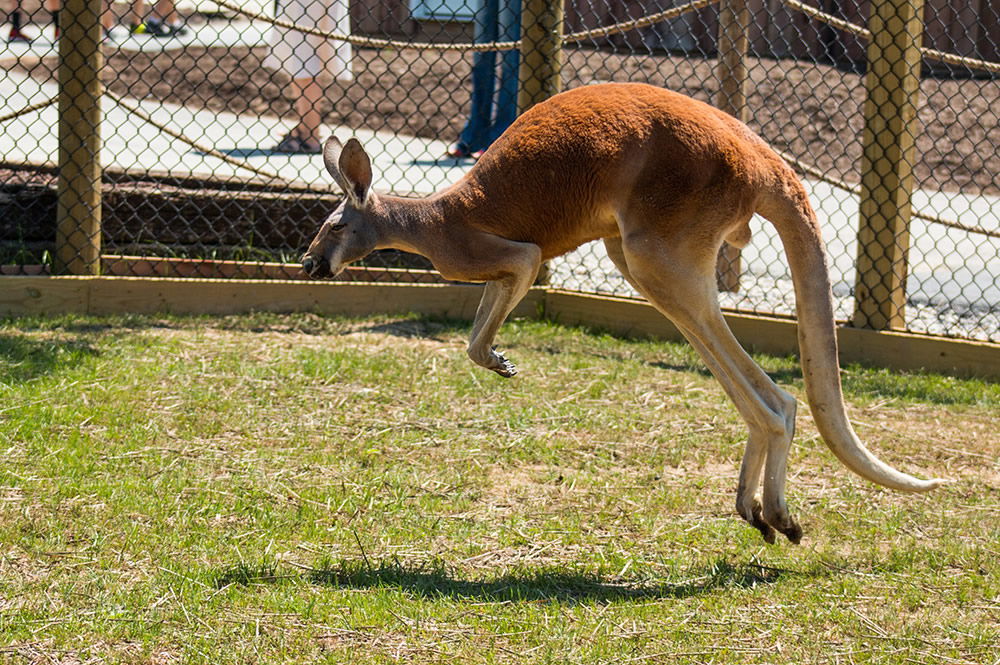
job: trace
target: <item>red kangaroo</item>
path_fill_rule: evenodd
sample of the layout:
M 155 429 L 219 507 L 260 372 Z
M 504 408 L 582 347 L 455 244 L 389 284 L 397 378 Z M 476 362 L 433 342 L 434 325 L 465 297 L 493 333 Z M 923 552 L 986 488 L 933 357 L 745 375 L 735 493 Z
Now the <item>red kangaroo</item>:
M 749 437 L 739 476 L 736 505 L 738 513 L 772 543 L 778 530 L 797 544 L 803 531 L 788 511 L 784 495 L 787 458 L 795 427 L 796 398 L 775 385 L 741 347 L 726 324 L 718 304 L 715 272 L 717 255 L 723 241 L 742 249 L 750 240 L 749 218 L 756 212 L 771 222 L 788 255 L 796 298 L 801 362 L 810 409 L 823 440 L 848 468 L 865 479 L 896 490 L 923 492 L 941 485 L 942 479 L 922 480 L 893 469 L 866 449 L 852 430 L 842 396 L 830 281 L 820 227 L 802 184 L 791 168 L 742 122 L 704 103 L 651 85 L 622 83 L 586 86 L 557 95 L 522 114 L 459 182 L 425 199 L 406 199 L 371 192 L 372 163 L 359 142 L 352 138 L 343 146 L 331 136 L 324 149 L 325 165 L 347 197 L 325 222 L 303 258 L 303 269 L 313 277 L 334 274 L 377 249 L 392 248 L 424 255 L 447 280 L 487 283 L 473 324 L 468 354 L 473 361 L 506 377 L 516 374 L 516 367 L 492 347 L 499 327 L 536 278 L 541 262 L 602 238 L 609 256 L 631 285 L 680 329 L 724 388 L 748 426 Z M 754 497 L 763 471 L 762 500 Z

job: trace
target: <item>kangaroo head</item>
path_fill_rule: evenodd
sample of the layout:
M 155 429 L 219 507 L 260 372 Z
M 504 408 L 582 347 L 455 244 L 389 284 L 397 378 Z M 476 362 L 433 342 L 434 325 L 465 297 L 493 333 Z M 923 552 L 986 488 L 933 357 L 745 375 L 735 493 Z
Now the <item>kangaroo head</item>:
M 332 135 L 324 146 L 323 155 L 325 166 L 346 196 L 340 205 L 324 222 L 302 258 L 302 265 L 305 272 L 313 277 L 335 276 L 341 272 L 347 264 L 365 257 L 376 248 L 377 237 L 375 227 L 370 220 L 376 197 L 369 191 L 372 181 L 371 160 L 358 140 L 351 137 L 344 146 Z

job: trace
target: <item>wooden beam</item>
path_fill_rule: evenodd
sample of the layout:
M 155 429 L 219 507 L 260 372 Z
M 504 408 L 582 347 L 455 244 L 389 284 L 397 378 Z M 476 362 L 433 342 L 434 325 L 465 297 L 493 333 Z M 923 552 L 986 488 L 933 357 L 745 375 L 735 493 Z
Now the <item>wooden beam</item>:
M 853 362 L 902 370 L 924 370 L 955 375 L 1000 379 L 1000 344 L 892 332 L 868 330 L 840 325 L 837 330 L 841 364 Z M 545 316 L 558 323 L 594 326 L 619 334 L 680 341 L 684 338 L 674 326 L 648 303 L 642 301 L 551 291 L 545 297 Z M 726 312 L 725 319 L 735 335 L 748 350 L 776 355 L 798 355 L 797 324 L 793 318 L 766 317 Z
M 102 118 L 100 102 L 102 89 L 100 74 L 103 60 L 100 48 L 102 0 L 66 0 L 60 13 L 62 34 L 59 41 L 59 158 L 59 169 L 55 266 L 57 272 L 81 275 L 96 275 L 100 273 L 101 207 L 100 127 Z
M 311 280 L 303 271 L 300 264 L 159 257 L 106 255 L 102 257 L 104 275 L 126 277 L 148 277 L 230 279 Z M 354 265 L 347 268 L 334 281 L 373 282 L 398 284 L 409 283 L 448 283 L 437 271 L 421 269 L 385 268 Z
M 746 0 L 721 0 L 720 7 L 717 47 L 718 59 L 716 69 L 716 75 L 720 85 L 716 98 L 716 106 L 743 122 L 747 120 L 746 90 L 748 77 L 746 61 L 748 46 L 749 10 Z M 720 249 L 716 271 L 718 287 L 721 291 L 735 292 L 739 290 L 741 267 L 741 251 L 724 242 Z
M 563 24 L 564 13 L 563 0 L 523 0 L 521 19 L 521 35 L 522 41 L 519 71 L 519 83 L 518 110 L 522 113 L 534 105 L 560 92 L 562 87 L 561 81 Z
M 241 280 L 100 277 L 16 277 L 0 277 L 0 316 L 52 315 L 69 313 L 98 315 L 123 313 L 228 314 L 262 311 L 286 312 L 313 311 L 333 315 L 364 316 L 379 313 L 401 314 L 410 312 L 461 319 L 473 319 L 483 287 L 439 284 L 390 284 Z M 956 375 L 1000 379 L 1000 344 L 844 327 L 837 328 L 841 363 L 855 362 L 904 370 L 925 370 Z M 618 334 L 680 341 L 684 338 L 668 320 L 644 301 L 567 292 L 534 287 L 511 314 L 518 317 L 541 318 L 564 324 L 593 326 Z M 749 350 L 776 355 L 798 354 L 797 325 L 792 318 L 766 317 L 727 312 L 724 317 L 738 339 Z
M 855 327 L 882 330 L 903 329 L 908 268 L 909 232 L 917 126 L 916 121 L 921 61 L 920 49 L 923 32 L 923 0 L 873 0 L 868 27 L 872 34 L 868 49 L 867 97 L 864 109 L 865 127 L 863 134 L 862 174 L 854 323 Z
M 47 316 L 67 314 L 86 314 L 89 310 L 89 278 L 57 278 L 45 276 L 5 276 L 0 279 L 0 316 L 7 317 L 36 316 Z
M 68 313 L 103 315 L 124 313 L 229 314 L 257 311 L 290 312 L 305 311 L 354 316 L 382 313 L 416 313 L 464 319 L 473 318 L 482 295 L 483 286 L 443 284 L 388 284 L 298 281 L 135 277 L 16 277 L 0 277 L 0 316 L 50 315 Z M 542 305 L 543 291 L 533 290 L 515 309 L 515 316 L 536 316 Z

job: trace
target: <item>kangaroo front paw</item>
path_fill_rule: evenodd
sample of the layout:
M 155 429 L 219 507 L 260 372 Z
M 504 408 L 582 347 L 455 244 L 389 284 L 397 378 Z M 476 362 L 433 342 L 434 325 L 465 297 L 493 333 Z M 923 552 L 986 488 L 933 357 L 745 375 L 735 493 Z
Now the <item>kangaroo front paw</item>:
M 517 367 L 511 362 L 501 353 L 496 351 L 494 347 L 469 346 L 468 355 L 473 362 L 502 376 L 508 378 L 517 374 Z
M 516 367 L 513 363 L 506 359 L 504 355 L 494 351 L 493 353 L 496 364 L 489 368 L 502 376 L 508 378 L 516 375 L 518 371 Z

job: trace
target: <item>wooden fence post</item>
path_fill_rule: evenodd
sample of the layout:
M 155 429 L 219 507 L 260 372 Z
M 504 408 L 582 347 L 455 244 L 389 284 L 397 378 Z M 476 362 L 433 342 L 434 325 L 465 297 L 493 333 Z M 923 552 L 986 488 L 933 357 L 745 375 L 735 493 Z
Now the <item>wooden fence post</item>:
M 748 46 L 749 11 L 746 0 L 722 0 L 720 4 L 719 24 L 717 42 L 717 55 L 718 59 L 716 73 L 720 86 L 716 99 L 716 107 L 745 122 L 747 118 L 746 93 L 747 74 L 746 57 Z M 741 251 L 724 243 L 720 250 L 717 265 L 717 280 L 720 291 L 738 292 L 741 269 Z
M 561 73 L 563 57 L 564 0 L 522 0 L 518 103 L 518 111 L 522 113 L 538 103 L 560 92 L 562 88 Z M 548 284 L 551 268 L 546 261 L 541 266 L 534 284 Z
M 58 155 L 59 175 L 57 194 L 57 226 L 54 272 L 81 275 L 98 275 L 100 271 L 101 229 L 101 173 L 100 154 L 101 92 L 100 71 L 102 66 L 101 39 L 101 15 L 103 0 L 66 0 L 60 13 L 62 31 L 59 47 L 60 62 L 58 71 L 59 91 Z
M 563 0 L 522 0 L 521 29 L 521 53 L 519 69 L 519 83 L 518 107 L 521 112 L 561 91 L 562 46 L 563 36 Z
M 867 53 L 868 65 L 866 80 L 865 128 L 863 138 L 862 174 L 855 297 L 854 326 L 882 330 L 903 327 L 905 305 L 914 156 L 921 59 L 920 49 L 923 30 L 923 0 L 872 0 L 869 27 L 872 34 Z

